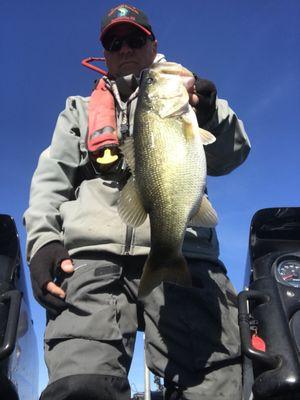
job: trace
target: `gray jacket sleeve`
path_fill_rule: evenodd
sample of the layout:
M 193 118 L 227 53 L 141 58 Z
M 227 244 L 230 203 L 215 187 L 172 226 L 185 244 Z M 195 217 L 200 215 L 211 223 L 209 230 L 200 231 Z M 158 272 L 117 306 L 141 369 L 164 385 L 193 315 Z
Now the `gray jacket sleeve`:
M 227 101 L 220 99 L 216 99 L 216 111 L 211 119 L 203 128 L 211 132 L 216 137 L 216 141 L 212 144 L 205 146 L 207 161 L 208 174 L 214 176 L 224 175 L 229 173 L 234 169 L 244 162 L 248 155 L 250 150 L 250 143 L 244 128 L 243 122 L 239 120 L 233 110 L 228 105 Z
M 76 106 L 75 98 L 68 98 L 66 104 L 65 110 L 59 115 L 50 147 L 43 151 L 40 156 L 37 168 L 33 176 L 31 185 L 29 206 L 24 215 L 24 222 L 26 226 L 27 234 L 27 259 L 29 262 L 37 250 L 47 243 L 58 240 L 61 241 L 61 222 L 59 209 L 62 202 L 74 199 L 74 185 L 77 171 L 82 159 L 81 146 L 83 149 L 84 142 L 80 137 L 80 132 L 78 120 L 78 110 Z

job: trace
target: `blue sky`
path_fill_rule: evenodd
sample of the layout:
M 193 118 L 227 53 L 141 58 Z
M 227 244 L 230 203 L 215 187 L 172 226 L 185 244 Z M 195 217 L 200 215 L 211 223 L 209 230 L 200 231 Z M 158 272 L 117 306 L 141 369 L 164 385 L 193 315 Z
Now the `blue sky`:
M 220 217 L 218 228 L 222 259 L 228 267 L 229 275 L 237 289 L 241 291 L 247 250 L 249 225 L 255 211 L 267 207 L 299 205 L 300 93 L 299 73 L 300 69 L 300 2 L 296 0 L 188 0 L 184 2 L 162 1 L 132 1 L 148 14 L 158 39 L 159 51 L 165 54 L 169 60 L 176 61 L 202 76 L 215 82 L 219 97 L 227 99 L 244 123 L 252 144 L 252 151 L 245 164 L 227 176 L 208 178 L 210 198 Z M 0 39 L 1 57 L 0 104 L 1 138 L 0 177 L 0 212 L 10 214 L 15 218 L 20 234 L 23 256 L 25 255 L 25 233 L 22 223 L 22 215 L 28 204 L 29 186 L 40 153 L 50 142 L 57 115 L 64 107 L 66 97 L 70 95 L 89 95 L 97 74 L 82 67 L 79 62 L 85 57 L 103 55 L 98 40 L 100 18 L 107 9 L 119 3 L 113 1 L 79 0 L 0 0 Z M 45 321 L 43 310 L 32 300 L 31 306 L 38 339 L 40 355 L 40 389 L 46 385 L 46 372 L 42 359 L 42 338 Z M 142 387 L 142 343 L 139 337 L 130 380 L 139 391 Z

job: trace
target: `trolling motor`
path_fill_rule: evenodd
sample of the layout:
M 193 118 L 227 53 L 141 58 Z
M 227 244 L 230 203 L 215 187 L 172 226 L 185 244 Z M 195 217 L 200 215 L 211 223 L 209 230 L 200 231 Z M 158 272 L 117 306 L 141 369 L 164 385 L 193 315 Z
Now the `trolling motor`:
M 243 353 L 246 359 L 244 367 L 245 381 L 249 383 L 250 369 L 252 374 L 251 380 L 251 387 L 254 399 L 272 399 L 277 400 L 300 399 L 300 208 L 271 208 L 259 210 L 251 221 L 248 262 L 246 276 L 246 289 L 239 294 L 239 323 Z

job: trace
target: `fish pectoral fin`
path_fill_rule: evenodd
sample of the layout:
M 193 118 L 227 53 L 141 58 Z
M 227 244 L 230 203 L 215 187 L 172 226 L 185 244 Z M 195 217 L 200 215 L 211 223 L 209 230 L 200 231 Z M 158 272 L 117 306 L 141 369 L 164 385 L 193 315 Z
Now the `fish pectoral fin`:
M 195 125 L 193 120 L 189 114 L 190 113 L 186 113 L 181 116 L 184 126 L 184 133 L 187 140 L 189 139 L 193 139 L 197 134 L 198 133 L 196 129 L 195 130 Z M 198 129 L 198 126 L 197 127 Z
M 119 146 L 121 152 L 124 156 L 125 160 L 133 175 L 135 174 L 135 159 L 134 140 L 132 136 L 127 138 L 126 139 L 123 144 Z
M 168 260 L 164 260 L 159 257 L 154 258 L 149 255 L 146 261 L 143 272 L 140 282 L 138 293 L 138 298 L 140 299 L 145 297 L 150 294 L 153 290 L 163 282 L 170 282 L 186 287 L 192 287 L 192 281 L 190 273 L 185 259 L 182 255 Z
M 215 136 L 208 131 L 201 128 L 199 128 L 199 132 L 203 143 L 203 145 L 207 145 L 215 142 L 216 140 Z
M 218 222 L 218 217 L 216 212 L 212 206 L 206 195 L 204 195 L 201 202 L 199 209 L 197 211 L 192 217 L 188 224 L 190 226 L 203 227 L 212 228 L 216 226 Z
M 139 226 L 146 220 L 147 214 L 143 206 L 141 199 L 140 194 L 137 188 L 133 177 L 131 176 L 126 184 L 120 193 L 118 205 L 118 211 L 120 216 L 124 223 L 133 227 Z
M 215 136 L 208 131 L 203 129 L 198 126 L 194 113 L 184 113 L 181 117 L 184 124 L 184 128 L 186 139 L 191 139 L 196 136 L 194 135 L 200 134 L 203 145 L 207 145 L 215 142 L 216 140 Z

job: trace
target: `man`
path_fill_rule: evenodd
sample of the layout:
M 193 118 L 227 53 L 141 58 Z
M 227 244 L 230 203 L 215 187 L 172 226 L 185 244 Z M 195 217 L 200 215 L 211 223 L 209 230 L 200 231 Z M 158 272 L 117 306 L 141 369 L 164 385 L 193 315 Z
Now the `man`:
M 165 379 L 165 399 L 241 399 L 241 376 L 239 338 L 237 324 L 236 295 L 226 275 L 226 269 L 218 257 L 218 245 L 215 229 L 188 227 L 183 247 L 192 277 L 193 287 L 187 288 L 167 282 L 163 283 L 142 300 L 137 299 L 138 284 L 150 244 L 148 221 L 136 229 L 125 226 L 118 214 L 116 207 L 119 192 L 129 176 L 122 158 L 108 165 L 95 162 L 95 154 L 88 152 L 91 99 L 77 96 L 68 98 L 66 108 L 59 117 L 50 147 L 42 153 L 32 181 L 29 209 L 24 213 L 28 236 L 27 248 L 34 296 L 47 310 L 47 326 L 45 336 L 45 357 L 49 372 L 49 384 L 41 396 L 43 400 L 87 399 L 128 400 L 131 396 L 127 377 L 131 362 L 137 328 L 145 330 L 147 362 L 151 370 Z M 102 19 L 101 36 L 108 73 L 103 90 L 108 94 L 108 100 L 114 95 L 115 115 L 118 135 L 132 135 L 134 113 L 137 99 L 140 73 L 154 62 L 164 62 L 164 56 L 157 53 L 157 42 L 146 15 L 135 7 L 123 4 L 110 10 Z M 194 90 L 190 95 L 190 102 L 195 108 L 199 125 L 216 135 L 216 142 L 206 147 L 208 171 L 211 175 L 220 175 L 228 173 L 242 163 L 248 155 L 250 145 L 242 124 L 225 101 L 216 98 L 216 89 L 212 82 L 197 78 Z M 101 93 L 96 105 L 102 110 L 104 99 Z

